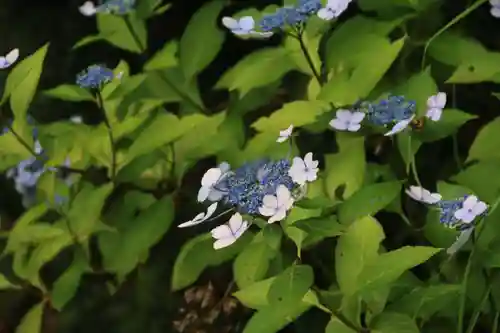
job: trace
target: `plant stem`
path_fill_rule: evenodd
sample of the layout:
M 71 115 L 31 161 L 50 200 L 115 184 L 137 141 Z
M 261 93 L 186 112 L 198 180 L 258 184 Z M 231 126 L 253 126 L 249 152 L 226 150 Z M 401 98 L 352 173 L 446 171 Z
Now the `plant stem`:
M 109 139 L 111 147 L 111 159 L 112 157 L 111 166 L 111 181 L 113 182 L 115 181 L 116 173 L 116 151 L 115 142 L 111 125 L 110 124 L 106 113 L 102 96 L 99 90 L 96 94 L 97 96 L 97 103 L 103 114 L 104 120 L 105 126 L 106 124 Z
M 34 150 L 13 128 L 10 124 L 6 124 L 6 126 L 11 133 L 12 133 L 19 143 L 25 147 L 34 157 L 39 157 L 39 156 Z
M 500 317 L 500 312 L 497 311 L 495 314 L 494 320 L 491 333 L 498 333 L 498 325 Z
M 320 86 L 324 85 L 323 84 L 321 77 L 312 60 L 312 58 L 308 51 L 303 39 L 303 31 L 301 31 L 296 35 L 290 34 L 290 36 L 295 37 L 298 41 L 302 52 L 313 74 Z
M 421 62 L 421 69 L 423 70 L 425 65 L 425 61 L 427 50 L 431 43 L 441 34 L 464 18 L 477 8 L 484 3 L 488 1 L 489 0 L 478 0 L 473 4 L 461 13 L 458 15 L 447 24 L 435 33 L 425 44 Z

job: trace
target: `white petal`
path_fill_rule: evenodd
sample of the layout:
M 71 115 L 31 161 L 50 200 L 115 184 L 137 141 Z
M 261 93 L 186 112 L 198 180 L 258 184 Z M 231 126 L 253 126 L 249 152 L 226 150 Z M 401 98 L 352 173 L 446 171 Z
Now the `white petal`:
M 6 61 L 11 64 L 15 63 L 18 60 L 19 56 L 19 49 L 16 48 L 12 50 L 5 56 Z
M 313 156 L 312 152 L 308 152 L 305 156 L 304 159 L 304 163 L 306 167 L 311 167 L 313 163 L 312 155 Z
M 215 211 L 217 207 L 218 203 L 212 203 L 207 209 L 206 215 L 204 216 L 204 220 L 208 219 L 212 216 Z
M 348 127 L 347 126 L 347 130 L 353 132 L 357 132 L 361 127 L 362 126 L 358 123 L 350 123 Z
M 10 63 L 4 58 L 6 57 L 0 57 L 0 69 L 8 68 L 10 65 Z
M 202 186 L 199 190 L 197 197 L 197 201 L 200 202 L 200 203 L 205 201 L 208 197 L 210 193 L 211 189 L 211 187 L 206 186 Z
M 336 118 L 346 121 L 352 121 L 353 115 L 353 113 L 349 110 L 344 109 L 340 109 L 336 111 Z
M 292 164 L 291 169 L 296 168 L 302 169 L 306 167 L 306 165 L 303 159 L 299 157 L 294 157 L 292 161 Z
M 92 16 L 96 14 L 97 10 L 93 2 L 89 1 L 87 1 L 81 6 L 79 8 L 80 13 L 86 16 Z
M 239 20 L 239 27 L 243 30 L 250 31 L 254 29 L 255 23 L 253 17 L 249 16 L 244 16 L 246 17 L 241 17 Z
M 226 193 L 215 189 L 213 188 L 212 187 L 208 195 L 207 199 L 212 202 L 214 202 L 218 201 L 222 199 Z
M 436 193 L 431 193 L 427 201 L 427 203 L 432 204 L 434 204 L 440 201 L 441 201 L 442 197 L 440 194 Z
M 211 230 L 211 234 L 213 238 L 218 239 L 232 238 L 232 232 L 228 225 L 224 224 L 223 224 Z
M 231 17 L 223 17 L 222 20 L 222 24 L 227 28 L 231 30 L 239 29 L 240 27 L 238 21 Z
M 254 36 L 258 37 L 267 38 L 271 37 L 274 33 L 272 32 L 261 32 L 251 31 L 250 33 Z
M 463 203 L 462 207 L 465 209 L 467 209 L 472 210 L 474 207 L 478 202 L 478 198 L 476 196 L 472 195 L 471 195 L 467 197 Z
M 427 117 L 433 121 L 439 121 L 442 115 L 442 109 L 436 108 L 431 108 L 427 110 L 426 117 Z
M 490 9 L 490 13 L 493 17 L 498 18 L 500 18 L 500 7 L 495 6 Z
M 287 141 L 288 137 L 286 136 L 281 136 L 277 138 L 276 142 L 278 143 L 282 143 L 286 141 Z
M 277 189 L 277 191 L 276 195 L 277 199 L 278 207 L 284 206 L 290 199 L 291 198 L 291 194 L 287 187 L 286 187 L 283 185 L 279 185 Z
M 77 124 L 81 124 L 83 121 L 82 117 L 80 116 L 72 116 L 71 118 L 70 116 L 70 121 L 73 123 Z
M 226 173 L 230 170 L 230 164 L 226 162 L 221 162 L 218 167 L 224 175 Z
M 263 199 L 263 205 L 264 207 L 273 208 L 277 208 L 278 206 L 278 201 L 276 196 L 272 195 L 265 195 Z
M 470 223 L 471 222 L 475 219 L 476 215 L 470 212 L 469 211 L 468 209 L 464 208 L 458 210 L 454 213 L 454 217 L 466 223 Z
M 318 169 L 309 169 L 309 171 L 305 173 L 305 177 L 308 182 L 311 182 L 316 180 L 317 178 Z
M 228 223 L 228 225 L 230 228 L 233 234 L 241 227 L 243 223 L 243 219 L 241 214 L 240 213 L 236 213 L 232 215 Z
M 352 113 L 351 122 L 356 123 L 360 123 L 364 118 L 366 113 L 357 111 Z
M 275 214 L 276 210 L 276 208 L 266 207 L 268 206 L 263 206 L 259 208 L 259 213 L 264 216 L 273 216 Z
M 345 121 L 335 118 L 329 122 L 329 124 L 330 126 L 338 130 L 346 130 L 348 127 L 348 123 Z
M 238 28 L 238 29 L 231 30 L 231 32 L 235 35 L 242 36 L 250 34 L 250 32 L 246 30 Z
M 484 213 L 485 210 L 486 212 L 487 206 L 484 202 L 480 201 L 473 207 L 472 211 L 476 216 L 481 214 Z
M 276 211 L 276 212 L 268 221 L 269 224 L 279 221 L 283 220 L 286 216 L 286 211 L 285 207 L 283 207 Z
M 456 240 L 447 250 L 447 254 L 452 255 L 457 252 L 460 248 L 464 246 L 472 234 L 472 233 L 474 229 L 470 228 L 466 230 L 461 232 L 459 236 Z
M 321 19 L 325 20 L 329 20 L 333 19 L 335 15 L 334 14 L 330 9 L 326 8 L 322 8 L 317 12 L 317 16 Z
M 303 168 L 302 169 L 294 168 L 290 168 L 288 172 L 288 174 L 292 179 L 294 182 L 300 185 L 304 185 L 306 181 L 306 177 L 305 172 Z
M 220 239 L 214 242 L 213 247 L 216 250 L 227 247 L 231 245 L 236 242 L 237 238 L 235 237 L 230 237 L 228 238 Z
M 398 133 L 402 131 L 406 128 L 407 128 L 409 124 L 413 119 L 415 117 L 411 117 L 410 119 L 403 120 L 396 123 L 390 131 L 384 134 L 384 136 L 390 136 Z
M 202 178 L 201 183 L 202 186 L 206 186 L 208 187 L 212 186 L 217 183 L 222 174 L 222 173 L 221 169 L 217 168 L 212 168 L 208 170 L 207 171 Z
M 192 226 L 202 223 L 204 220 L 203 218 L 205 214 L 204 213 L 200 213 L 194 217 L 192 220 L 179 224 L 178 227 L 181 228 Z

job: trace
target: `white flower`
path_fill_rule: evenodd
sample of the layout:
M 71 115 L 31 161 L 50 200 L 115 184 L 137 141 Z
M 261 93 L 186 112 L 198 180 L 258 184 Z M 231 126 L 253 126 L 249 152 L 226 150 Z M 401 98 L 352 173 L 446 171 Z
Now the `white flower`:
M 339 109 L 336 113 L 336 118 L 332 119 L 329 123 L 330 126 L 338 130 L 345 130 L 355 132 L 359 130 L 361 126 L 360 123 L 365 117 L 365 113 L 357 111 L 353 112 L 343 109 Z
M 417 201 L 429 204 L 434 204 L 438 202 L 442 199 L 441 195 L 437 193 L 432 193 L 428 190 L 424 188 L 417 186 L 410 186 L 409 190 L 405 190 L 406 193 L 413 199 Z
M 292 165 L 287 173 L 292 179 L 296 184 L 303 185 L 307 182 L 313 181 L 317 179 L 318 167 L 319 162 L 312 159 L 312 153 L 310 152 L 305 155 L 304 160 L 299 157 L 294 157 Z
M 222 17 L 222 24 L 232 32 L 233 34 L 241 36 L 248 35 L 252 35 L 264 37 L 269 37 L 274 33 L 270 32 L 257 32 L 254 30 L 255 26 L 255 22 L 252 16 L 244 16 L 239 19 L 235 19 L 230 17 Z
M 19 57 L 19 49 L 16 48 L 12 50 L 5 56 L 0 56 L 0 69 L 4 69 L 9 67 L 14 63 L 16 62 Z
M 81 124 L 83 121 L 82 117 L 78 115 L 73 115 L 75 116 L 70 117 L 70 122 L 74 123 L 75 124 Z
M 228 246 L 232 244 L 247 230 L 249 226 L 248 222 L 243 220 L 241 214 L 235 213 L 230 219 L 228 223 L 214 228 L 211 232 L 212 237 L 217 240 L 213 244 L 214 249 L 220 249 Z
M 384 136 L 391 136 L 400 132 L 407 128 L 408 126 L 414 118 L 416 116 L 412 116 L 412 117 L 408 119 L 402 120 L 396 123 L 389 132 L 385 133 Z
M 218 168 L 212 168 L 207 171 L 202 178 L 201 183 L 201 187 L 198 193 L 198 197 L 197 198 L 198 202 L 204 202 L 207 198 L 211 201 L 218 201 L 224 196 L 224 192 L 217 189 L 215 187 L 226 174 L 229 170 L 230 166 L 225 162 L 220 164 Z
M 191 220 L 183 223 L 177 226 L 180 228 L 188 227 L 200 224 L 201 223 L 208 219 L 212 216 L 216 209 L 218 204 L 217 203 L 213 203 L 213 204 L 209 206 L 206 213 L 200 213 L 197 215 Z
M 444 106 L 445 108 L 446 102 L 446 93 L 440 92 L 435 95 L 429 97 L 427 101 L 427 105 L 428 109 L 427 110 L 426 117 L 434 121 L 438 121 L 441 117 Z
M 288 210 L 292 207 L 293 203 L 293 199 L 289 190 L 283 185 L 279 185 L 277 189 L 276 196 L 272 195 L 268 195 L 264 196 L 263 201 L 263 206 L 259 208 L 259 212 L 264 216 L 270 216 L 268 223 L 273 223 L 277 221 L 280 221 L 285 218 Z
M 490 10 L 491 15 L 496 18 L 500 18 L 500 0 L 489 0 L 491 6 L 492 6 Z
M 319 18 L 323 19 L 324 20 L 331 20 L 341 15 L 347 8 L 349 4 L 352 0 L 328 0 L 326 7 L 323 8 L 319 10 L 317 14 Z
M 290 125 L 288 128 L 279 132 L 279 136 L 276 142 L 281 143 L 286 141 L 291 136 L 293 129 L 293 125 Z
M 96 14 L 97 12 L 97 8 L 92 1 L 86 1 L 83 5 L 79 7 L 79 12 L 85 16 L 92 16 Z
M 470 228 L 461 232 L 454 243 L 446 250 L 447 254 L 452 255 L 456 253 L 462 246 L 464 246 L 472 234 L 474 228 Z
M 462 208 L 455 211 L 454 216 L 455 218 L 460 220 L 465 223 L 469 223 L 473 221 L 477 216 L 483 213 L 487 209 L 487 205 L 483 202 L 478 200 L 477 196 L 472 195 L 467 197 L 463 203 Z

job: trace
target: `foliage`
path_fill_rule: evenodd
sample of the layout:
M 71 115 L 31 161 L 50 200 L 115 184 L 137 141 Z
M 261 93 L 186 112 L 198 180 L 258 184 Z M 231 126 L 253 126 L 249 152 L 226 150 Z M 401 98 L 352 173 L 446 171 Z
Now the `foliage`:
M 50 43 L 27 55 L 1 57 L 3 70 L 8 72 L 1 101 L 4 130 L 0 138 L 1 166 L 22 197 L 25 210 L 8 231 L 2 256 L 12 264 L 0 276 L 0 289 L 18 292 L 35 289 L 38 300 L 24 315 L 15 331 L 21 333 L 43 332 L 45 314 L 55 309 L 64 315 L 88 286 L 87 277 L 108 277 L 97 282 L 110 298 L 144 273 L 158 246 L 175 238 L 185 239 L 172 263 L 169 291 L 174 293 L 200 283 L 210 272 L 232 268 L 229 286 L 223 298 L 235 297 L 242 306 L 254 310 L 241 329 L 245 333 L 274 333 L 293 326 L 300 333 L 300 320 L 313 313 L 322 319 L 304 330 L 333 333 L 472 332 L 478 327 L 497 333 L 500 313 L 499 274 L 500 229 L 498 225 L 500 194 L 499 167 L 500 117 L 486 122 L 471 142 L 467 157 L 455 152 L 452 160 L 429 161 L 428 152 L 457 139 L 463 125 L 482 115 L 457 107 L 455 90 L 464 84 L 500 83 L 500 52 L 489 49 L 454 26 L 475 9 L 490 6 L 493 20 L 500 9 L 494 1 L 478 0 L 449 22 L 443 21 L 429 34 L 425 19 L 444 1 L 312 0 L 288 1 L 259 10 L 251 7 L 229 17 L 220 17 L 227 4 L 218 0 L 205 3 L 191 18 L 179 40 L 168 40 L 160 50 L 148 58 L 148 21 L 171 7 L 158 1 L 109 0 L 97 6 L 87 1 L 80 9 L 83 15 L 95 17 L 98 33 L 76 42 L 73 53 L 99 40 L 141 58 L 142 69 L 131 71 L 126 61 L 120 59 L 112 69 L 108 64 L 88 64 L 74 79 L 42 92 L 44 96 L 72 103 L 84 103 L 89 113 L 100 112 L 100 124 L 91 124 L 76 118 L 41 124 L 31 118 L 30 109 L 36 97 Z M 226 39 L 257 39 L 264 47 L 247 54 L 219 77 L 211 92 L 201 92 L 198 80 L 220 54 L 232 52 Z M 209 107 L 205 97 L 217 89 L 225 93 L 218 107 Z M 208 207 L 186 223 L 197 199 L 196 208 L 210 200 Z M 287 99 L 276 105 L 277 91 L 287 91 Z M 214 220 L 220 223 L 208 232 L 201 228 Z M 195 237 L 183 227 L 196 226 Z M 207 170 L 202 178 L 195 176 L 200 168 Z M 440 170 L 426 170 L 428 163 Z M 56 274 L 46 273 L 60 266 Z

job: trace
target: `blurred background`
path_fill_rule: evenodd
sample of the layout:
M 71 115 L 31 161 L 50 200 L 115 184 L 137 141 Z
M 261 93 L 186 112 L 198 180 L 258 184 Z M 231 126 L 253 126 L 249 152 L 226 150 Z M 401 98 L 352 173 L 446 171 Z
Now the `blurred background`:
M 173 294 L 169 289 L 172 266 L 181 245 L 198 231 L 171 229 L 168 234 L 154 249 L 147 263 L 139 267 L 113 295 L 109 295 L 109 277 L 104 274 L 83 277 L 78 294 L 62 312 L 46 311 L 43 332 L 79 333 L 88 331 L 113 333 L 138 332 L 158 333 L 163 332 L 213 333 L 239 332 L 251 313 L 230 296 L 232 289 L 230 264 L 207 270 L 193 288 Z M 63 83 L 73 83 L 77 73 L 91 64 L 102 63 L 113 69 L 121 58 L 130 64 L 132 73 L 137 72 L 145 62 L 145 58 L 118 49 L 104 42 L 98 42 L 72 51 L 73 45 L 83 37 L 97 32 L 95 18 L 82 16 L 78 10 L 84 0 L 3 0 L 0 9 L 0 25 L 2 33 L 0 52 L 4 54 L 16 47 L 20 49 L 20 58 L 33 52 L 47 42 L 51 43 L 39 88 L 45 90 Z M 489 93 L 496 88 L 490 84 L 452 86 L 448 91 L 456 108 L 481 116 L 462 128 L 455 142 L 450 138 L 420 152 L 417 158 L 423 183 L 427 179 L 444 178 L 454 170 L 453 153 L 455 143 L 459 155 L 465 155 L 472 139 L 482 125 L 497 116 L 500 109 L 500 102 Z M 255 50 L 280 42 L 279 37 L 267 41 L 245 41 L 229 36 L 216 60 L 202 74 L 199 81 L 204 101 L 212 110 L 221 110 L 228 97 L 224 92 L 212 92 L 211 88 L 225 70 L 232 66 L 245 55 Z M 148 58 L 162 47 L 165 42 L 180 37 L 193 13 L 206 1 L 201 0 L 171 1 L 173 7 L 163 14 L 149 19 Z M 82 116 L 86 123 L 95 123 L 100 119 L 91 103 L 70 103 L 38 95 L 30 108 L 30 113 L 40 123 L 50 122 L 76 115 Z M 39 300 L 39 295 L 28 288 L 21 291 L 0 291 L 0 333 L 13 332 L 28 309 Z M 486 6 L 481 7 L 460 23 L 459 29 L 476 38 L 491 50 L 500 50 L 500 21 L 491 17 Z M 426 21 L 416 25 L 416 35 L 429 36 L 466 8 L 472 2 L 467 0 L 436 1 L 435 11 L 424 17 Z M 0 177 L 0 212 L 2 219 L 2 230 L 8 230 L 23 211 L 21 200 L 10 180 Z M 183 184 L 189 189 L 187 197 L 178 197 L 180 209 L 174 225 L 193 217 L 189 208 L 205 166 L 213 165 L 211 160 L 193 172 L 192 182 Z M 292 326 L 285 328 L 286 332 L 311 332 L 312 326 L 324 327 L 324 323 L 312 309 Z M 253 7 L 260 9 L 279 1 L 250 0 L 246 1 L 234 1 L 223 11 L 223 15 L 229 15 L 242 9 Z M 273 110 L 289 98 L 286 92 L 293 91 L 294 80 L 301 80 L 292 74 L 267 108 Z M 357 15 L 355 2 L 340 20 Z M 56 266 L 48 268 L 48 275 L 61 274 Z M 4 83 L 8 72 L 4 71 L 0 73 L 0 86 Z M 12 265 L 7 259 L 1 259 L 0 266 Z M 419 57 L 407 60 L 419 65 Z M 443 174 L 436 176 L 435 169 Z M 450 167 L 441 164 L 450 162 Z

